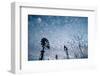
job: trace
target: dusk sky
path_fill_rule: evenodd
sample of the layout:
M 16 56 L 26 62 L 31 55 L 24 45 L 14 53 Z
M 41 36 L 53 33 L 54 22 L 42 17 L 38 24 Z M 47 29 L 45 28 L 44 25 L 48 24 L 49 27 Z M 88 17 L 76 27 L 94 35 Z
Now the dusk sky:
M 67 42 L 73 39 L 75 35 L 79 35 L 83 36 L 83 40 L 86 41 L 88 41 L 88 17 L 84 17 L 70 16 L 53 16 L 37 15 L 28 15 L 28 59 L 31 60 L 37 60 L 39 57 L 41 49 L 42 49 L 41 42 L 40 42 L 43 37 L 47 38 L 49 40 L 51 48 L 51 50 L 47 50 L 46 49 L 47 53 L 45 53 L 45 59 L 48 58 L 54 59 L 53 58 L 56 52 L 57 55 L 58 54 L 61 59 L 65 56 L 64 52 L 59 51 L 62 50 L 63 50 L 63 46 L 68 44 L 67 43 Z

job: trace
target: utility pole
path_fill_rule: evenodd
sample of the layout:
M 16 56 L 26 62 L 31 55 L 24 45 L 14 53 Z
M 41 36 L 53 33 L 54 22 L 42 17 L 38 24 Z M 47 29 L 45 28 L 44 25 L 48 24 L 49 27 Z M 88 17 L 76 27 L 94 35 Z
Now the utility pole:
M 64 50 L 66 53 L 67 59 L 69 59 L 68 49 L 64 44 Z

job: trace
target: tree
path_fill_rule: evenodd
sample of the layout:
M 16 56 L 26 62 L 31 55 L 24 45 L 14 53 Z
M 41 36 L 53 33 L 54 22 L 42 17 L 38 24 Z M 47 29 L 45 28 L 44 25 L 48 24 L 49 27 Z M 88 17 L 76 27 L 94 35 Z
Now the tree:
M 46 38 L 42 38 L 41 41 L 42 48 L 39 60 L 43 60 L 45 51 L 45 49 L 50 49 L 50 47 L 49 40 Z
M 64 44 L 64 50 L 66 53 L 67 59 L 69 59 L 69 56 L 68 49 Z
M 75 54 L 75 57 L 77 57 L 78 58 L 78 55 L 80 54 L 80 58 L 87 58 L 88 56 L 86 53 L 84 53 L 84 50 L 87 50 L 88 47 L 88 45 L 87 45 L 87 40 L 84 39 L 83 36 L 79 35 L 74 36 L 74 40 L 76 43 L 77 44 L 77 47 L 79 51 L 79 53 Z M 83 50 L 83 49 L 85 49 Z

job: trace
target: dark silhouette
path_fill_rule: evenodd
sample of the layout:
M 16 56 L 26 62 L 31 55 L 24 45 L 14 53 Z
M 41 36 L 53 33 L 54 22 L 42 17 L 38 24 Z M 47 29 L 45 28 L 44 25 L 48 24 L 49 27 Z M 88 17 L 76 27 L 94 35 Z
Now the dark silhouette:
M 50 45 L 48 39 L 46 38 L 42 38 L 41 41 L 42 48 L 39 60 L 43 60 L 46 47 L 48 49 L 50 49 Z
M 67 59 L 69 59 L 68 49 L 64 44 L 64 50 L 66 53 Z
M 58 55 L 55 56 L 56 60 L 58 59 Z
M 40 56 L 39 60 L 43 60 L 44 56 L 44 52 L 46 51 L 42 50 Z

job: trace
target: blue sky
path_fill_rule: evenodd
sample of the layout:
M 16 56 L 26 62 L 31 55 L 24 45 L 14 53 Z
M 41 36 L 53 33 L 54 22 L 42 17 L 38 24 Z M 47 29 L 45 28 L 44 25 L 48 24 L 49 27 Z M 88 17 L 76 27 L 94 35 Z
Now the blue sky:
M 42 50 L 41 44 L 40 42 L 43 37 L 47 38 L 49 40 L 50 44 L 51 47 L 53 48 L 62 49 L 63 46 L 68 44 L 67 43 L 67 42 L 73 39 L 75 35 L 79 35 L 83 36 L 83 40 L 86 40 L 87 42 L 88 37 L 87 39 L 88 35 L 88 17 L 84 17 L 72 16 L 53 16 L 37 15 L 28 15 L 28 59 L 34 60 L 38 59 L 38 57 L 40 54 L 41 48 Z

